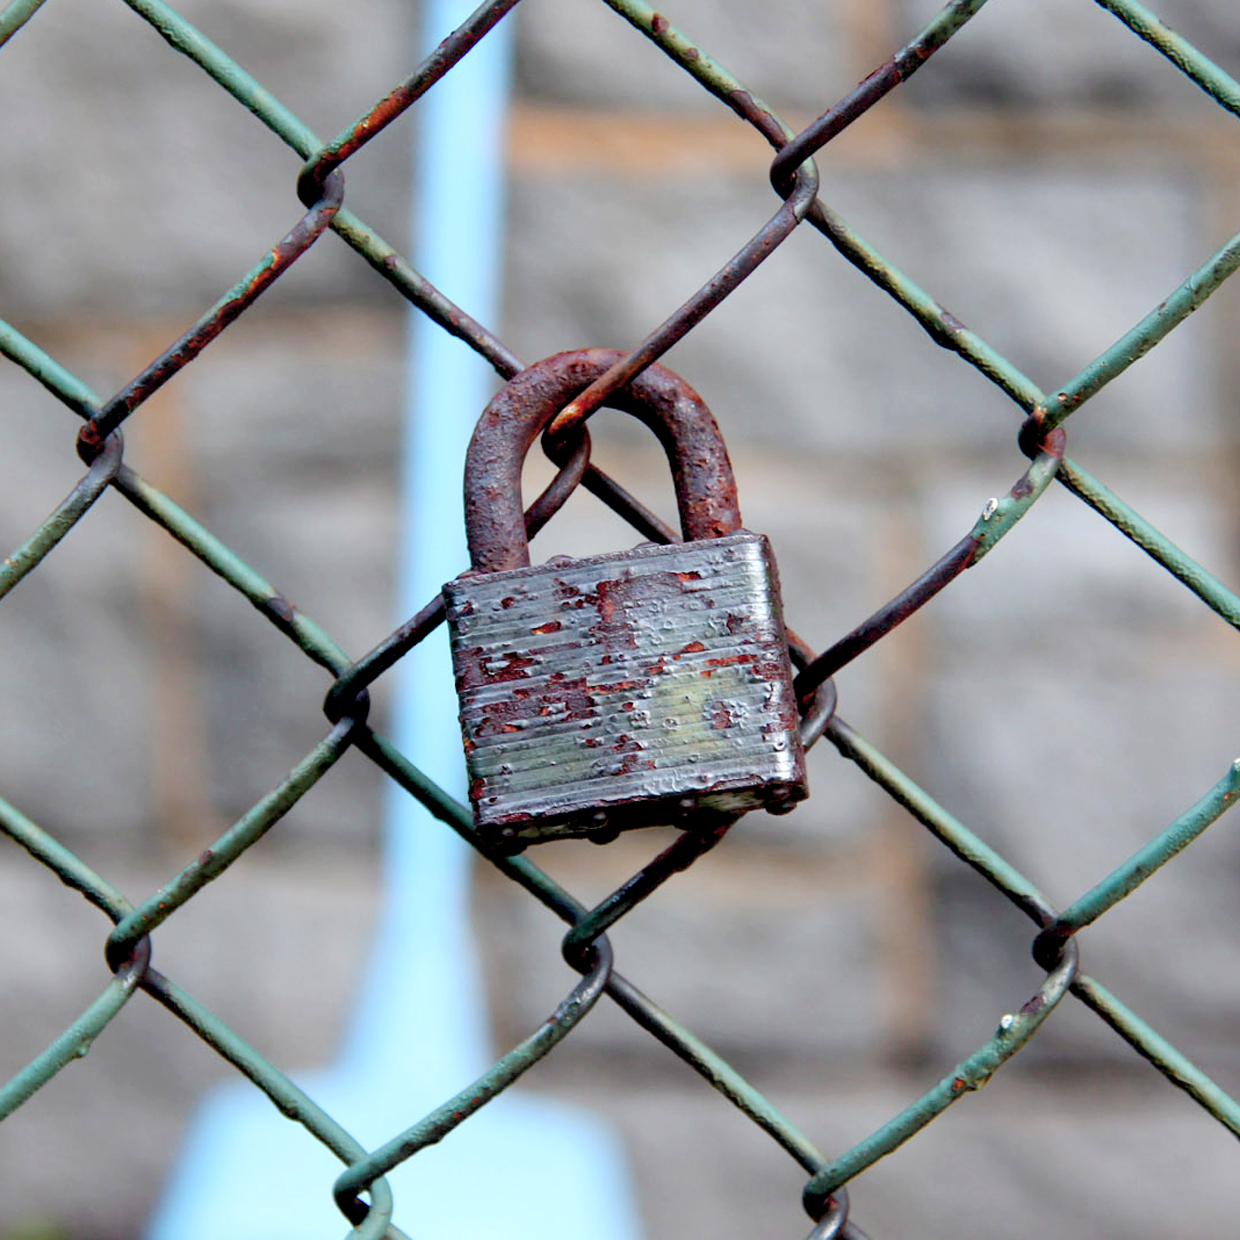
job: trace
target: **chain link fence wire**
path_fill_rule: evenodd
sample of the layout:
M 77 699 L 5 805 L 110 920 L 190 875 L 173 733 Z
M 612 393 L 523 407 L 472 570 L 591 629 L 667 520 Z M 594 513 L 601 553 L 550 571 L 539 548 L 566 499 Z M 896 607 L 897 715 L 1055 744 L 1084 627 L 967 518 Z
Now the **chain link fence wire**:
M 179 1029 L 202 1040 L 343 1164 L 331 1191 L 352 1237 L 399 1236 L 385 1174 L 464 1122 L 575 1031 L 603 996 L 705 1080 L 801 1167 L 811 1238 L 864 1235 L 850 1208 L 847 1185 L 993 1076 L 1034 1039 L 1060 1002 L 1080 1003 L 1220 1124 L 1240 1137 L 1240 1104 L 1082 966 L 1077 936 L 1168 865 L 1231 806 L 1240 792 L 1240 758 L 1209 789 L 1184 788 L 1182 811 L 1147 843 L 1063 908 L 940 803 L 837 712 L 833 677 L 992 552 L 1056 483 L 1120 532 L 1232 627 L 1240 626 L 1240 598 L 1068 455 L 1068 432 L 1079 409 L 1178 328 L 1240 265 L 1240 233 L 1184 274 L 1182 282 L 1085 368 L 1045 391 L 877 251 L 825 198 L 815 160 L 834 138 L 949 48 L 952 38 L 988 6 L 986 0 L 953 0 L 862 82 L 801 129 L 787 123 L 665 14 L 638 0 L 605 0 L 613 10 L 771 147 L 772 214 L 696 292 L 558 414 L 548 448 L 563 471 L 527 514 L 531 529 L 548 522 L 580 482 L 650 539 L 669 542 L 678 536 L 575 447 L 583 421 L 716 309 L 796 231 L 809 231 L 903 308 L 932 339 L 997 387 L 1015 405 L 1014 439 L 1029 462 L 1006 493 L 987 501 L 972 526 L 907 588 L 821 652 L 791 638 L 805 746 L 825 740 L 890 796 L 950 854 L 1029 917 L 1032 954 L 1046 977 L 1021 1007 L 1005 1015 L 991 1035 L 851 1149 L 822 1149 L 740 1073 L 620 972 L 606 933 L 658 888 L 725 840 L 729 824 L 684 834 L 600 902 L 584 902 L 540 869 L 537 854 L 498 856 L 476 838 L 470 812 L 426 777 L 369 721 L 369 689 L 444 619 L 440 597 L 356 658 L 198 520 L 145 479 L 125 455 L 123 430 L 156 391 L 187 366 L 210 366 L 210 346 L 227 330 L 244 331 L 247 312 L 291 266 L 331 230 L 401 296 L 509 379 L 525 365 L 496 334 L 426 281 L 393 245 L 345 205 L 349 161 L 428 91 L 517 6 L 517 0 L 486 2 L 373 107 L 326 142 L 173 8 L 159 0 L 123 0 L 133 12 L 305 161 L 290 198 L 289 229 L 194 324 L 112 396 L 98 394 L 33 338 L 0 321 L 0 352 L 82 421 L 76 444 L 85 471 L 70 493 L 0 566 L 0 600 L 24 584 L 111 488 L 237 593 L 326 674 L 322 736 L 281 782 L 157 889 L 133 901 L 18 806 L 0 799 L 0 827 L 13 842 L 104 914 L 109 978 L 94 1001 L 0 1090 L 0 1118 L 8 1118 L 91 1045 L 138 994 L 167 1010 L 170 1039 Z M 155 933 L 271 830 L 350 749 L 359 753 L 477 850 L 480 859 L 564 921 L 563 957 L 582 977 L 544 1022 L 469 1086 L 377 1147 L 366 1149 L 227 1023 L 151 962 Z M 1137 39 L 1165 58 L 1230 116 L 1240 118 L 1240 84 L 1140 5 L 1127 0 L 1095 0 Z M 18 0 L 0 12 L 0 49 L 37 15 L 45 0 Z

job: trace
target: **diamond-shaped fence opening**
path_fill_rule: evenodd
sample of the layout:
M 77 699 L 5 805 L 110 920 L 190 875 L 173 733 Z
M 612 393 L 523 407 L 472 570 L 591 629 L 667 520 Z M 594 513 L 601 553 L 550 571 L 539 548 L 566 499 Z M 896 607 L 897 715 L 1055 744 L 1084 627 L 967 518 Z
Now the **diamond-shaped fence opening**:
M 1236 851 L 1221 816 L 1240 792 L 1233 627 L 1235 301 L 1239 20 L 1224 0 L 1176 0 L 1163 21 L 1130 0 L 847 1 L 766 11 L 740 0 L 657 11 L 636 0 L 502 0 L 482 5 L 413 69 L 415 11 L 378 0 L 351 7 L 16 0 L 0 13 L 0 130 L 6 187 L 0 234 L 0 395 L 10 448 L 1 467 L 4 740 L 0 756 L 9 1000 L 0 1016 L 0 1236 L 133 1234 L 154 1203 L 187 1112 L 208 1080 L 243 1080 L 339 1161 L 319 1187 L 353 1235 L 419 1234 L 419 1202 L 384 1179 L 473 1124 L 514 1081 L 598 1108 L 625 1134 L 649 1234 L 955 1234 L 1164 1235 L 1184 1225 L 1225 1235 L 1234 1219 Z M 578 838 L 515 851 L 390 740 L 395 670 L 443 619 L 437 598 L 391 631 L 400 431 L 407 313 L 511 381 L 536 359 L 589 346 L 612 349 L 563 400 L 525 491 L 556 480 L 536 506 L 535 559 L 671 541 L 670 480 L 646 430 L 601 411 L 586 458 L 581 422 L 669 366 L 703 394 L 731 448 L 746 526 L 769 535 L 779 559 L 799 730 L 812 794 L 788 816 L 649 811 L 656 825 L 593 849 Z M 409 797 L 475 849 L 472 908 L 493 1007 L 493 1066 L 377 1135 L 346 1132 L 328 1097 L 286 1075 L 330 1055 L 375 916 L 381 798 Z M 408 126 L 479 47 L 516 22 L 516 62 L 507 124 L 504 309 L 482 323 L 405 257 L 404 211 L 436 189 L 468 199 L 473 180 L 432 187 L 406 157 Z M 612 808 L 563 814 L 569 835 L 605 834 Z M 458 539 L 455 508 L 420 540 Z M 483 137 L 452 134 L 467 169 Z M 647 744 L 624 733 L 625 775 Z M 510 681 L 524 648 L 486 675 Z

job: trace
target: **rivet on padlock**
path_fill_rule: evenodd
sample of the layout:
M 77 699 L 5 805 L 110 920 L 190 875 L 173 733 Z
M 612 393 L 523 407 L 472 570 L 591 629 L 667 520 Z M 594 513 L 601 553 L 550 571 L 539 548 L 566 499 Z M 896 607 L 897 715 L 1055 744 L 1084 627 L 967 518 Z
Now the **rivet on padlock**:
M 443 587 L 475 820 L 484 839 L 505 850 L 556 837 L 609 837 L 632 827 L 669 823 L 690 829 L 699 811 L 739 812 L 765 806 L 778 813 L 808 795 L 775 563 L 766 537 L 742 530 L 732 469 L 714 418 L 700 397 L 670 370 L 653 364 L 608 402 L 643 420 L 659 437 L 672 467 L 685 541 L 530 567 L 520 494 L 521 470 L 529 446 L 562 407 L 624 355 L 596 348 L 555 355 L 522 371 L 487 405 L 468 448 L 464 508 L 473 570 Z

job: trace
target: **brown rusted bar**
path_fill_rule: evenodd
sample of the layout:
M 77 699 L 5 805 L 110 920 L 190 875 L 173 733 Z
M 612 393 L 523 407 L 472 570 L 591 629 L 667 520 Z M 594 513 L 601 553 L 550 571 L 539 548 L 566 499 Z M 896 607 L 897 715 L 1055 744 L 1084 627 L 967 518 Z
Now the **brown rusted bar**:
M 531 444 L 566 402 L 627 356 L 617 350 L 589 349 L 559 353 L 526 369 L 501 390 L 483 412 L 470 445 L 465 474 L 465 516 L 473 569 L 491 572 L 530 564 L 521 499 L 521 466 Z M 651 365 L 624 390 L 610 394 L 608 403 L 638 418 L 655 432 L 665 450 L 675 479 L 680 516 L 686 539 L 708 539 L 739 529 L 741 520 L 730 462 L 712 414 L 697 393 L 674 373 L 659 365 Z

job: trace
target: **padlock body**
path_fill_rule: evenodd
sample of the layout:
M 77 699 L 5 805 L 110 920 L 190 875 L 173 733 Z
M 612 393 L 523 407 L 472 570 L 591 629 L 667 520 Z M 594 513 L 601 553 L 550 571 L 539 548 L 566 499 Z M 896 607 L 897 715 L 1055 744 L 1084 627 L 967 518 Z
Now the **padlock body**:
M 474 815 L 483 837 L 502 846 L 572 836 L 610 836 L 619 830 L 654 824 L 690 825 L 698 811 L 783 807 L 806 796 L 805 770 L 775 566 L 767 538 L 744 531 L 721 537 L 484 574 L 466 574 L 444 587 Z

